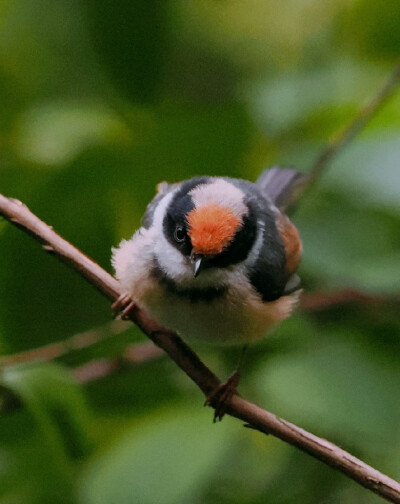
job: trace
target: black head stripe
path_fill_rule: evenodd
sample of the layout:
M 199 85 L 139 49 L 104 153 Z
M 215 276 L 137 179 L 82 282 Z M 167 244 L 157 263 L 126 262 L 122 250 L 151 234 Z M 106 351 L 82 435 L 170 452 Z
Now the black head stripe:
M 161 200 L 164 196 L 164 194 L 157 194 L 153 199 L 148 205 L 146 209 L 145 213 L 142 218 L 141 224 L 145 229 L 149 229 L 152 225 L 153 224 L 154 214 L 157 207 Z
M 177 243 L 174 237 L 176 226 L 180 225 L 183 229 L 187 229 L 186 217 L 194 207 L 194 203 L 189 193 L 193 189 L 199 185 L 210 183 L 210 177 L 196 177 L 182 183 L 179 189 L 173 197 L 168 207 L 163 223 L 164 234 L 170 243 L 185 255 L 190 255 L 192 248 L 189 237 L 187 237 L 182 243 Z
M 157 193 L 153 199 L 148 205 L 144 214 L 142 218 L 141 224 L 145 229 L 149 229 L 153 225 L 154 214 L 158 205 L 165 195 L 174 190 L 179 184 L 169 184 L 166 182 L 161 182 L 157 187 Z
M 243 223 L 230 245 L 220 254 L 216 256 L 209 261 L 209 266 L 222 267 L 226 267 L 230 265 L 236 264 L 246 259 L 254 243 L 257 232 L 256 219 L 252 208 L 249 206 L 249 212 L 243 219 Z

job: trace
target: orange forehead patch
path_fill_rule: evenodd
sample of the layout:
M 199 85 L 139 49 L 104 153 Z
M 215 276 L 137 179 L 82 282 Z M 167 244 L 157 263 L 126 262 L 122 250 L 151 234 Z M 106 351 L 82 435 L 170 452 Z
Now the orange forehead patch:
M 193 210 L 187 215 L 188 231 L 193 247 L 195 254 L 214 255 L 221 253 L 229 244 L 242 224 L 241 220 L 228 208 L 215 203 L 212 203 Z

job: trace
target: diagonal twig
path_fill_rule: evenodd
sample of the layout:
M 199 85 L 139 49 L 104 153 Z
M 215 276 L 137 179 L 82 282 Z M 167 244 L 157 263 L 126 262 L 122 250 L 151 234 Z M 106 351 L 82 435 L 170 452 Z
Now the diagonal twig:
M 110 337 L 112 337 L 126 330 L 126 325 L 124 322 L 115 320 L 107 325 L 76 334 L 64 340 L 48 344 L 40 347 L 34 348 L 9 355 L 0 356 L 0 367 L 9 366 L 29 362 L 36 360 L 49 361 L 63 357 L 72 352 L 88 348 Z
M 400 60 L 393 68 L 391 73 L 379 91 L 374 96 L 359 112 L 351 121 L 348 125 L 338 131 L 334 136 L 330 143 L 322 150 L 313 163 L 307 180 L 295 193 L 290 203 L 292 210 L 303 194 L 313 187 L 324 171 L 332 161 L 350 142 L 358 134 L 359 134 L 368 123 L 387 102 L 398 89 L 400 82 Z
M 391 502 L 400 504 L 400 484 L 331 443 L 312 434 L 282 419 L 235 394 L 227 406 L 227 413 L 243 421 L 261 432 L 273 435 L 292 445 L 297 447 L 345 474 L 355 481 Z M 121 289 L 117 281 L 97 264 L 60 236 L 53 229 L 38 218 L 22 203 L 0 195 L 0 214 L 41 243 L 44 249 L 74 269 L 111 301 L 115 301 L 121 293 Z M 162 327 L 137 307 L 130 317 L 156 345 L 163 349 L 176 363 L 197 385 L 206 396 L 220 384 L 219 379 L 200 359 L 188 345 L 175 334 Z

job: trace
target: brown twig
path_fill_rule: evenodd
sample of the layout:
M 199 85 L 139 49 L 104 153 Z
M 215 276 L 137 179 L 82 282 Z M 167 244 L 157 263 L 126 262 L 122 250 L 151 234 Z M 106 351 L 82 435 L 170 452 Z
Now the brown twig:
M 308 179 L 295 193 L 290 204 L 292 209 L 307 190 L 311 189 L 327 167 L 332 161 L 355 136 L 360 133 L 373 116 L 378 112 L 396 91 L 400 83 L 400 60 L 394 67 L 391 73 L 379 91 L 372 99 L 352 120 L 349 124 L 337 132 L 331 141 L 320 153 L 315 160 L 309 173 Z
M 329 292 L 314 292 L 304 293 L 301 298 L 300 305 L 300 309 L 308 311 L 320 311 L 329 309 L 339 305 L 356 304 L 361 306 L 374 307 L 380 307 L 383 305 L 394 305 L 396 306 L 400 304 L 400 296 L 392 295 L 375 295 L 357 290 L 355 289 L 345 288 Z
M 21 352 L 0 357 L 0 367 L 9 366 L 36 360 L 49 361 L 63 357 L 71 352 L 81 350 L 92 346 L 109 337 L 117 335 L 127 329 L 126 323 L 119 320 L 115 320 L 105 326 L 89 330 L 75 335 L 63 341 L 53 343 Z
M 308 453 L 345 474 L 355 481 L 391 502 L 400 504 L 400 484 L 354 457 L 338 447 L 260 408 L 241 397 L 233 396 L 227 407 L 227 413 L 245 422 L 261 432 L 274 435 Z M 36 217 L 27 207 L 20 202 L 0 195 L 0 214 L 15 225 L 31 235 L 42 244 L 44 249 L 66 263 L 92 284 L 111 301 L 115 301 L 121 293 L 119 283 L 98 265 L 60 236 L 49 226 Z M 149 338 L 167 353 L 198 386 L 207 397 L 220 383 L 219 379 L 177 335 L 163 328 L 156 322 L 148 317 L 145 312 L 137 308 L 132 313 L 131 320 L 138 325 Z M 111 363 L 106 363 L 106 368 Z
M 117 371 L 120 367 L 120 359 L 103 358 L 92 361 L 86 363 L 73 369 L 72 372 L 76 379 L 79 383 L 84 384 L 104 378 L 111 375 Z
M 128 346 L 120 358 L 104 358 L 91 361 L 73 369 L 73 373 L 78 381 L 83 384 L 104 378 L 119 370 L 123 364 L 127 363 L 134 364 L 144 363 L 162 356 L 166 353 L 159 347 L 150 342 L 139 343 Z

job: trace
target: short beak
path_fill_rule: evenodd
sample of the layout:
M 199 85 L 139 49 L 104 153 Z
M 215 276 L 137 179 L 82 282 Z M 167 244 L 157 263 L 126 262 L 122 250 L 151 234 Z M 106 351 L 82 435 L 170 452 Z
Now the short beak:
M 192 265 L 193 269 L 193 273 L 194 277 L 197 277 L 201 270 L 201 268 L 204 257 L 201 255 L 195 254 L 193 252 L 190 258 Z

